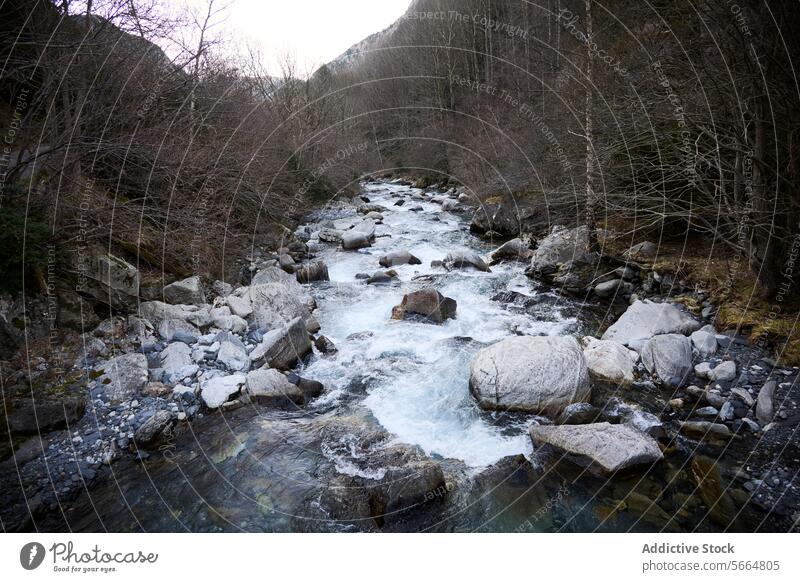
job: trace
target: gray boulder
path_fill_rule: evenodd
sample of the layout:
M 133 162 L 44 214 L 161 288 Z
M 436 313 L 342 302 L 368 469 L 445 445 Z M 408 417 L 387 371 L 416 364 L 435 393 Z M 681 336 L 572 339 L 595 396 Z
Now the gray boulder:
M 520 231 L 520 221 L 519 210 L 514 203 L 483 203 L 477 208 L 470 224 L 470 230 L 479 234 L 483 234 L 489 232 L 493 232 L 505 237 L 510 237 L 519 235 Z
M 296 318 L 281 328 L 271 331 L 264 336 L 260 344 L 254 348 L 250 355 L 250 359 L 257 365 L 266 364 L 271 367 L 283 370 L 287 370 L 291 368 L 307 354 L 312 350 L 310 337 L 302 318 Z
M 570 261 L 582 261 L 587 255 L 586 249 L 588 245 L 588 231 L 585 226 L 571 229 L 560 226 L 554 226 L 549 235 L 540 241 L 532 256 L 529 270 L 530 274 L 544 275 L 555 272 L 559 266 Z
M 665 385 L 674 388 L 680 387 L 686 379 L 692 370 L 692 355 L 691 344 L 688 338 L 682 335 L 674 334 L 657 335 L 646 342 L 641 353 L 643 362 L 646 368 L 651 374 L 655 374 Z
M 585 347 L 583 351 L 590 376 L 598 381 L 625 386 L 631 385 L 635 380 L 635 367 L 640 355 L 616 342 L 600 340 L 590 337 L 583 339 Z
M 302 318 L 308 327 L 312 325 L 312 318 L 308 306 L 304 301 L 305 296 L 302 292 L 302 288 L 296 280 L 292 279 L 297 288 L 291 286 L 281 282 L 263 284 L 251 286 L 247 292 L 251 303 L 252 312 L 248 319 L 260 328 L 272 329 L 282 326 L 298 317 Z
M 282 373 L 274 369 L 258 369 L 248 373 L 246 378 L 245 389 L 251 400 L 259 404 L 274 407 L 284 407 L 288 405 L 303 405 L 305 400 L 302 390 L 294 384 L 290 383 Z
M 379 263 L 382 267 L 387 268 L 395 266 L 408 264 L 415 265 L 421 264 L 420 260 L 409 252 L 407 251 L 395 251 L 383 256 L 379 259 Z
M 365 233 L 354 230 L 343 232 L 341 239 L 341 245 L 344 250 L 357 250 L 371 246 L 370 239 Z
M 550 446 L 569 459 L 598 473 L 606 475 L 641 465 L 649 465 L 662 459 L 663 455 L 656 441 L 651 437 L 627 425 L 613 425 L 606 422 L 585 425 L 533 426 L 530 430 L 530 435 L 535 446 Z
M 196 305 L 206 304 L 206 300 L 202 282 L 199 276 L 194 276 L 183 280 L 172 283 L 164 287 L 164 297 L 167 302 L 171 304 Z
M 480 271 L 489 272 L 490 268 L 476 252 L 465 249 L 456 250 L 448 252 L 443 261 L 444 266 L 449 269 L 456 268 L 473 268 Z
M 700 323 L 690 315 L 681 310 L 673 304 L 665 303 L 657 303 L 647 300 L 642 301 L 636 300 L 624 313 L 603 335 L 601 339 L 615 341 L 625 345 L 634 346 L 657 335 L 666 334 L 680 334 L 687 335 L 700 328 Z
M 96 370 L 101 374 L 97 379 L 98 385 L 104 387 L 105 394 L 112 403 L 118 403 L 137 394 L 147 383 L 149 375 L 147 358 L 143 354 L 132 353 L 122 355 L 97 365 Z
M 631 247 L 626 252 L 626 256 L 633 258 L 652 258 L 656 256 L 659 248 L 653 243 L 649 241 L 644 241 L 646 242 L 639 243 Z
M 538 337 L 523 336 L 507 338 L 478 352 L 472 362 L 470 370 L 470 391 L 483 409 L 510 410 L 557 415 L 571 403 L 588 401 L 590 394 L 590 385 L 587 365 L 579 343 L 572 337 Z
M 490 254 L 490 264 L 495 264 L 503 260 L 527 262 L 532 258 L 533 252 L 528 245 L 523 242 L 520 238 L 515 238 L 502 245 Z
M 140 282 L 140 274 L 137 268 L 123 259 L 106 252 L 99 248 L 95 248 L 86 253 L 75 253 L 73 269 L 82 279 L 81 291 L 96 300 L 116 308 L 125 309 L 135 308 L 139 298 Z
M 693 347 L 701 358 L 707 358 L 715 354 L 718 348 L 718 344 L 716 338 L 716 333 L 707 331 L 704 327 L 703 329 L 693 332 L 690 337 Z

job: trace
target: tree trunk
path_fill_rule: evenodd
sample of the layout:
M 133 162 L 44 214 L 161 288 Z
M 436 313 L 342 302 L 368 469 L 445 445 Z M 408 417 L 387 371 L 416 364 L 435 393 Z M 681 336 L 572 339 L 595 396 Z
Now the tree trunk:
M 592 252 L 597 249 L 595 202 L 595 196 L 593 184 L 594 178 L 594 163 L 593 130 L 592 124 L 593 110 L 592 65 L 592 59 L 590 46 L 593 33 L 592 21 L 591 0 L 586 0 L 587 44 L 586 91 L 586 198 L 585 217 L 588 234 L 588 251 Z

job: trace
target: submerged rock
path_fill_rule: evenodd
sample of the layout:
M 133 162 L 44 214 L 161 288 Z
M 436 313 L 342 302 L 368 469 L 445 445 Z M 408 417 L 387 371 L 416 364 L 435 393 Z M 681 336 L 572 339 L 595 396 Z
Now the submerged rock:
M 507 338 L 478 352 L 472 362 L 470 370 L 470 390 L 482 408 L 494 410 L 506 410 L 557 415 L 571 403 L 587 401 L 590 395 L 590 387 L 588 369 L 583 353 L 574 337 L 538 337 L 522 336 Z
M 654 439 L 626 425 L 613 425 L 606 422 L 584 425 L 534 426 L 529 430 L 534 446 L 548 445 L 555 448 L 559 453 L 566 454 L 570 460 L 603 474 L 609 474 L 640 465 L 651 464 L 663 458 L 662 452 Z

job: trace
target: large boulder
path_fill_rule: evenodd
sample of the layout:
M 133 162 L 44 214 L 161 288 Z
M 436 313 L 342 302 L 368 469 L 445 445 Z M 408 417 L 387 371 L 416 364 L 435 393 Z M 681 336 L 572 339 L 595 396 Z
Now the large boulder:
M 302 288 L 296 280 L 292 279 L 297 288 L 293 287 L 282 282 L 260 284 L 251 286 L 248 291 L 252 312 L 248 319 L 260 328 L 272 329 L 286 324 L 298 317 L 302 318 L 308 328 L 311 323 L 312 319 L 308 306 L 304 301 L 305 296 L 302 292 Z
M 531 259 L 531 263 L 528 273 L 536 275 L 547 275 L 555 272 L 560 265 L 572 261 L 582 262 L 587 256 L 588 231 L 585 226 L 572 229 L 560 226 L 554 226 L 549 235 L 540 241 Z
M 199 305 L 206 303 L 205 293 L 203 287 L 201 279 L 198 275 L 189 278 L 174 282 L 164 287 L 163 291 L 165 300 L 170 304 Z
M 242 318 L 247 319 L 253 312 L 252 304 L 248 293 L 242 296 L 231 294 L 225 297 L 225 302 L 228 306 L 232 314 Z
M 664 384 L 672 388 L 680 387 L 692 371 L 692 352 L 690 340 L 685 336 L 677 334 L 666 334 L 653 337 L 645 343 L 641 353 L 643 362 L 646 368 L 651 374 L 655 374 Z
M 407 251 L 395 251 L 385 255 L 379 259 L 379 263 L 383 268 L 388 268 L 395 266 L 408 264 L 413 265 L 418 265 L 422 263 L 418 258 Z
M 443 261 L 444 266 L 449 269 L 456 268 L 473 268 L 480 271 L 489 272 L 490 268 L 476 252 L 465 249 L 456 250 L 448 252 Z
M 584 341 L 584 354 L 590 376 L 598 381 L 627 386 L 631 385 L 635 380 L 634 370 L 640 356 L 635 351 L 631 350 L 616 342 L 599 340 L 588 336 Z
M 550 446 L 570 460 L 601 474 L 607 475 L 639 465 L 651 464 L 662 459 L 663 455 L 656 441 L 651 437 L 627 425 L 616 425 L 602 422 L 593 424 L 579 425 L 543 425 L 533 426 L 530 430 L 530 435 L 535 446 Z
M 251 400 L 259 404 L 274 407 L 283 407 L 293 405 L 303 405 L 305 400 L 304 394 L 300 388 L 294 384 L 290 383 L 282 373 L 274 369 L 258 369 L 248 373 L 246 378 L 245 389 Z
M 310 337 L 302 318 L 296 318 L 280 328 L 271 331 L 266 334 L 259 345 L 254 348 L 250 355 L 250 359 L 257 365 L 266 364 L 273 368 L 288 370 L 312 350 Z
M 131 353 L 122 355 L 96 365 L 96 371 L 100 374 L 97 380 L 98 385 L 103 386 L 106 397 L 113 403 L 117 403 L 134 396 L 146 385 L 149 377 L 148 364 L 146 356 L 138 353 Z
M 357 250 L 371 246 L 370 239 L 367 234 L 356 230 L 351 230 L 343 233 L 341 239 L 341 245 L 344 250 Z
M 527 262 L 532 258 L 533 252 L 528 245 L 523 242 L 520 238 L 515 238 L 502 245 L 490 254 L 490 264 L 495 264 L 504 260 L 513 261 L 518 261 Z
M 472 361 L 469 382 L 471 392 L 483 409 L 507 410 L 549 414 L 555 416 L 572 403 L 587 401 L 590 395 L 590 386 L 587 364 L 580 346 L 574 337 L 539 337 L 522 336 L 507 338 L 478 352 Z
M 453 299 L 442 296 L 436 289 L 427 288 L 405 295 L 400 305 L 395 307 L 392 315 L 392 319 L 422 318 L 437 323 L 441 323 L 456 316 L 457 302 Z
M 520 221 L 519 210 L 514 204 L 504 203 L 495 204 L 491 203 L 485 203 L 480 205 L 473 216 L 470 226 L 470 230 L 479 234 L 490 232 L 498 233 L 498 235 L 511 237 L 519 235 L 520 231 Z
M 640 347 L 643 342 L 657 335 L 666 334 L 677 334 L 688 335 L 700 328 L 700 324 L 697 320 L 674 305 L 669 303 L 657 303 L 647 300 L 636 300 L 617 321 L 606 330 L 602 337 L 603 340 L 609 340 L 633 347 Z
M 98 301 L 120 309 L 130 309 L 135 307 L 138 301 L 140 286 L 140 274 L 137 268 L 121 258 L 98 249 L 92 249 L 86 254 L 76 253 L 73 268 L 78 275 L 80 282 L 77 291 L 89 296 Z
M 242 386 L 246 380 L 245 374 L 238 373 L 225 376 L 217 376 L 206 379 L 201 383 L 201 397 L 205 405 L 211 409 L 217 409 L 230 399 L 230 397 L 240 392 Z

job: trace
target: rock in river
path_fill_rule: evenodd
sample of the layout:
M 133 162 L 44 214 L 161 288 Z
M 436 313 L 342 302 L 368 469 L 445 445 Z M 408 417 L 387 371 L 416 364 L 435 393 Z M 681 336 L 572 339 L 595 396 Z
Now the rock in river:
M 341 245 L 344 250 L 355 250 L 371 246 L 369 238 L 367 234 L 354 230 L 343 232 L 341 239 Z
M 451 298 L 443 297 L 436 289 L 428 288 L 405 295 L 400 305 L 393 308 L 392 319 L 405 319 L 411 316 L 418 316 L 436 323 L 443 323 L 445 320 L 455 318 L 457 306 L 456 301 Z
M 293 405 L 302 405 L 305 399 L 302 390 L 297 386 L 289 382 L 282 373 L 274 369 L 259 369 L 247 373 L 245 389 L 251 400 L 259 404 L 274 407 L 283 407 Z
M 535 446 L 549 445 L 576 463 L 606 475 L 639 465 L 654 463 L 662 459 L 663 455 L 656 441 L 652 438 L 626 425 L 613 425 L 605 422 L 585 425 L 543 425 L 533 426 L 530 430 L 530 435 Z
M 477 252 L 465 249 L 460 249 L 448 253 L 443 261 L 444 266 L 449 269 L 454 268 L 473 268 L 479 271 L 487 272 L 491 271 L 488 266 Z
M 312 350 L 311 341 L 302 318 L 296 318 L 284 326 L 266 333 L 260 344 L 254 348 L 250 355 L 250 359 L 257 365 L 266 364 L 273 368 L 288 370 Z
M 409 252 L 407 251 L 394 251 L 380 258 L 379 263 L 381 266 L 387 268 L 404 264 L 417 265 L 421 264 L 420 260 Z
M 577 341 L 572 337 L 538 337 L 523 336 L 507 338 L 478 352 L 472 362 L 470 372 L 470 390 L 483 409 L 510 410 L 557 415 L 570 403 L 587 401 L 590 395 L 589 375 L 585 358 Z

